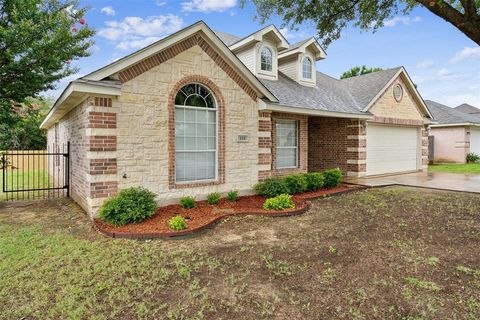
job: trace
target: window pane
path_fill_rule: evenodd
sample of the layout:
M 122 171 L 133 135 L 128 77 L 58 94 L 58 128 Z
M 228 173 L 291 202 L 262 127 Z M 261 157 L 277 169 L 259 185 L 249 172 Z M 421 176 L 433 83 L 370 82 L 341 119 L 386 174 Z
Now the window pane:
M 175 111 L 175 121 L 184 121 L 184 109 L 180 108 L 176 108 Z
M 185 136 L 194 137 L 196 132 L 196 127 L 195 123 L 187 123 L 184 125 L 185 129 Z
M 276 163 L 277 167 L 296 167 L 296 158 L 297 160 L 296 152 L 296 148 L 279 148 L 281 149 L 277 149 L 276 159 Z
M 289 167 L 296 167 L 297 165 L 298 132 L 297 125 L 297 121 L 291 120 L 276 120 L 276 129 L 275 133 L 276 137 L 276 168 Z
M 302 69 L 303 73 L 303 78 L 310 79 L 312 78 L 312 63 L 310 59 L 309 58 L 305 58 L 303 61 Z
M 261 49 L 261 70 L 270 71 L 272 71 L 272 52 L 267 48 L 265 47 Z
M 197 123 L 197 127 L 196 134 L 197 136 L 201 136 L 203 137 L 207 136 L 207 125 L 205 124 Z
M 184 109 L 185 115 L 185 121 L 190 122 L 195 122 L 196 120 L 196 110 L 188 109 Z
M 196 140 L 197 145 L 196 146 L 196 150 L 206 150 L 208 149 L 207 144 L 207 138 L 205 137 L 197 137 Z
M 205 110 L 196 110 L 196 112 L 197 122 L 202 123 L 206 123 L 208 119 L 207 115 L 207 111 Z
M 194 137 L 186 137 L 185 140 L 185 148 L 182 150 L 196 150 L 196 138 Z M 179 150 L 181 149 L 176 149 Z

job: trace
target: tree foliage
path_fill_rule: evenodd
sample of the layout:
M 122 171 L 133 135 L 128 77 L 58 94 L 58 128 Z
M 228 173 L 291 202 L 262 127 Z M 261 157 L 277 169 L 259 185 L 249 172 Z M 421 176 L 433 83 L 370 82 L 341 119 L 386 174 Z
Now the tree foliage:
M 86 12 L 86 8 L 79 8 L 76 0 L 0 0 L 0 131 L 0 136 L 7 137 L 17 124 L 25 119 L 18 111 L 28 105 L 28 97 L 34 97 L 46 90 L 53 89 L 57 81 L 79 71 L 70 64 L 73 60 L 90 55 L 88 50 L 92 44 L 91 38 L 95 32 L 85 22 L 84 16 Z
M 257 9 L 257 16 L 263 24 L 271 15 L 278 15 L 284 20 L 282 27 L 287 26 L 293 29 L 306 22 L 313 22 L 315 28 L 324 45 L 328 46 L 332 41 L 339 38 L 343 29 L 350 23 L 363 30 L 375 31 L 383 26 L 385 21 L 399 14 L 408 14 L 417 6 L 421 6 L 450 23 L 475 42 L 480 45 L 480 0 L 357 0 L 252 0 Z M 246 0 L 241 1 L 245 5 Z
M 357 76 L 384 70 L 381 68 L 369 68 L 364 65 L 362 66 L 357 66 L 353 67 L 345 72 L 341 75 L 340 79 L 343 79 Z

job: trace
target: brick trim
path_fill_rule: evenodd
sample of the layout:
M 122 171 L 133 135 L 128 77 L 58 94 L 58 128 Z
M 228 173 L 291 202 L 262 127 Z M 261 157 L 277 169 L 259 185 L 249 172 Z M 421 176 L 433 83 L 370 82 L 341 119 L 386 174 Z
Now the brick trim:
M 87 136 L 88 142 L 89 147 L 88 148 L 89 151 L 116 151 L 117 141 L 117 137 L 115 136 L 106 136 L 94 135 L 92 136 Z
M 88 121 L 87 128 L 103 128 L 112 129 L 116 128 L 117 120 L 116 113 L 100 112 L 89 112 L 88 115 Z
M 380 123 L 385 124 L 402 125 L 417 126 L 421 126 L 425 124 L 422 120 L 404 119 L 393 118 L 377 116 L 374 116 L 373 120 L 367 121 L 370 123 Z
M 105 107 L 112 107 L 112 100 L 111 98 L 99 97 L 95 97 L 93 103 L 94 106 Z
M 117 159 L 115 158 L 105 158 L 101 159 L 90 159 L 89 168 L 89 172 L 91 175 L 110 174 L 116 174 L 117 172 Z
M 208 43 L 200 32 L 197 33 L 141 61 L 119 72 L 119 80 L 124 83 L 157 66 L 196 45 L 198 45 L 222 70 L 226 72 L 229 77 L 233 79 L 255 102 L 257 98 L 256 90 L 249 85 L 241 76 L 241 75 L 232 68 Z
M 168 100 L 169 126 L 169 143 L 168 147 L 169 153 L 169 161 L 168 165 L 169 173 L 169 189 L 175 189 L 188 188 L 213 185 L 221 184 L 225 183 L 225 107 L 223 95 L 217 85 L 212 81 L 206 77 L 199 75 L 190 75 L 178 81 L 170 92 Z M 217 135 L 218 143 L 217 142 L 218 148 L 217 152 L 218 160 L 218 167 L 217 169 L 218 179 L 215 181 L 192 183 L 176 183 L 175 178 L 175 97 L 178 91 L 185 85 L 192 82 L 204 85 L 210 90 L 215 97 L 217 104 L 217 115 L 218 121 L 217 125 L 218 131 Z
M 90 196 L 92 199 L 97 198 L 104 198 L 111 197 L 116 195 L 118 190 L 118 185 L 117 181 L 105 181 L 101 182 L 91 182 L 90 185 Z

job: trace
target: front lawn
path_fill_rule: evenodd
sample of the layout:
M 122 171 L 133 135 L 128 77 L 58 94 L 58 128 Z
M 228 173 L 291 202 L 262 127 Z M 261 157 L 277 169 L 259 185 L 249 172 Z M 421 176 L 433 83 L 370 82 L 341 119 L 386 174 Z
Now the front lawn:
M 431 172 L 445 172 L 452 173 L 473 174 L 480 174 L 480 163 L 469 163 L 467 164 L 445 164 L 433 165 L 429 165 L 428 170 Z
M 314 201 L 311 209 L 303 215 L 281 218 L 250 216 L 228 218 L 213 229 L 195 237 L 179 240 L 138 241 L 104 238 L 91 228 L 91 224 L 76 205 L 69 201 L 61 200 L 26 203 L 0 202 L 0 319 L 138 319 L 471 319 L 480 319 L 480 195 L 401 187 L 391 187 L 356 192 Z

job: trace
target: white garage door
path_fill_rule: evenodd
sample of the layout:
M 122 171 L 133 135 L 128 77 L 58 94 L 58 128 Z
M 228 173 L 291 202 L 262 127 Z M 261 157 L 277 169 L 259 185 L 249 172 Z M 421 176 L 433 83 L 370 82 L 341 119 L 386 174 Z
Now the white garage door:
M 470 152 L 472 152 L 480 155 L 480 129 L 472 128 L 471 127 L 470 134 Z
M 380 125 L 367 125 L 367 175 L 374 175 L 412 171 L 417 170 L 419 153 L 419 129 L 412 127 L 384 126 Z

